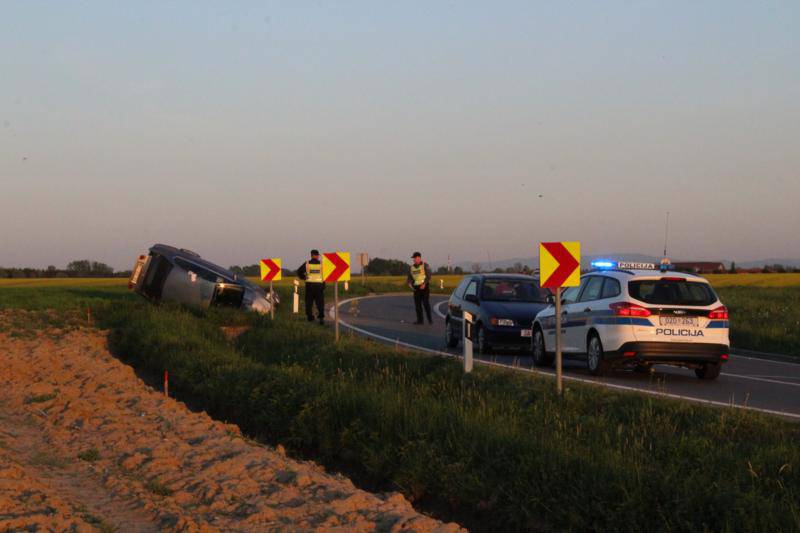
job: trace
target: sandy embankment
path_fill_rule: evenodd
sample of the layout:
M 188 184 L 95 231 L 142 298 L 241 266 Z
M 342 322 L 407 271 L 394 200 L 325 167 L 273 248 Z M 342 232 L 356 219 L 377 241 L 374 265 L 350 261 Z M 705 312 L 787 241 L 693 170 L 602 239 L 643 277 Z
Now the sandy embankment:
M 99 331 L 83 330 L 59 335 L 51 330 L 32 339 L 19 339 L 0 333 L 0 531 L 38 527 L 47 529 L 89 531 L 99 528 L 117 528 L 121 531 L 182 530 L 249 530 L 302 529 L 457 531 L 459 526 L 443 524 L 416 512 L 400 494 L 374 495 L 357 489 L 343 476 L 327 474 L 316 464 L 288 459 L 282 452 L 244 440 L 237 427 L 212 420 L 204 413 L 192 413 L 183 405 L 146 386 L 131 369 L 109 354 L 105 336 Z

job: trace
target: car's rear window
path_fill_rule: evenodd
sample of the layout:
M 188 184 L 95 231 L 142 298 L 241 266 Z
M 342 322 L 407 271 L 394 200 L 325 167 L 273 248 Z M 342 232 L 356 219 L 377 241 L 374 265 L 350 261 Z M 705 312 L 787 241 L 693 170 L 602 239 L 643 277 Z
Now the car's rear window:
M 530 303 L 545 303 L 549 294 L 549 291 L 540 287 L 538 281 L 532 280 L 496 279 L 488 279 L 484 281 L 481 291 L 481 299 L 489 301 L 523 302 Z
M 636 280 L 628 282 L 628 289 L 631 297 L 646 303 L 660 305 L 682 305 L 705 306 L 714 303 L 717 298 L 712 288 L 707 283 L 682 280 L 662 280 Z

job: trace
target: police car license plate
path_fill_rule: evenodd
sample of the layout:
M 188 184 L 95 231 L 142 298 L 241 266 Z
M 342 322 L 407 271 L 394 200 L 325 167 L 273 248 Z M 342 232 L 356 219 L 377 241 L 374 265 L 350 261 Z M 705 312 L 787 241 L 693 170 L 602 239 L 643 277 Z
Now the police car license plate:
M 667 316 L 659 316 L 659 324 L 662 326 L 680 326 L 699 327 L 699 317 L 689 317 Z
M 532 335 L 532 330 L 530 329 L 522 329 L 520 333 L 521 333 L 521 337 L 531 337 Z

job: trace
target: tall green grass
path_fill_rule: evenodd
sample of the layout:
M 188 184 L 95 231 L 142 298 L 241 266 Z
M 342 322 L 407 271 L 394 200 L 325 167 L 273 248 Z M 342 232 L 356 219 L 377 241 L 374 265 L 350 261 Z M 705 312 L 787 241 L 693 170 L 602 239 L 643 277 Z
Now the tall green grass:
M 731 325 L 730 334 L 732 347 L 767 352 L 791 355 L 800 357 L 800 286 L 789 286 L 780 288 L 774 287 L 740 286 L 728 286 L 717 289 L 721 300 L 729 308 Z
M 465 378 L 458 362 L 404 352 L 347 336 L 336 346 L 328 330 L 282 315 L 275 321 L 239 313 L 191 312 L 175 307 L 133 306 L 108 310 L 114 350 L 138 368 L 157 373 L 169 369 L 172 391 L 218 417 L 237 422 L 248 434 L 271 444 L 281 443 L 293 453 L 345 471 L 364 486 L 378 490 L 400 490 L 422 508 L 446 519 L 455 519 L 475 529 L 666 530 L 791 530 L 800 528 L 799 426 L 758 414 L 607 391 L 596 387 L 570 385 L 564 398 L 556 397 L 551 380 L 484 367 Z M 247 315 L 251 328 L 232 343 L 220 332 L 219 326 Z

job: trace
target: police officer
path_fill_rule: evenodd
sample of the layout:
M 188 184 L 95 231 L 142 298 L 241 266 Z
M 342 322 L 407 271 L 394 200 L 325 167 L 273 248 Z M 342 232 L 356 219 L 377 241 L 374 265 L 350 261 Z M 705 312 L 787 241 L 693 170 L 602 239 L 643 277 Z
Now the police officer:
M 430 301 L 430 287 L 431 271 L 429 265 L 422 261 L 422 257 L 420 252 L 414 252 L 412 256 L 413 262 L 410 268 L 407 280 L 409 287 L 413 289 L 415 307 L 417 319 L 414 324 L 423 324 L 423 319 L 422 308 L 424 307 L 429 324 L 432 324 L 432 319 Z
M 320 324 L 324 324 L 324 294 L 325 284 L 323 280 L 322 268 L 322 264 L 320 260 L 320 252 L 314 248 L 310 253 L 311 258 L 297 269 L 297 274 L 299 278 L 305 281 L 305 309 L 308 322 L 314 321 L 313 312 L 313 307 L 316 303 L 317 313 L 317 317 Z

